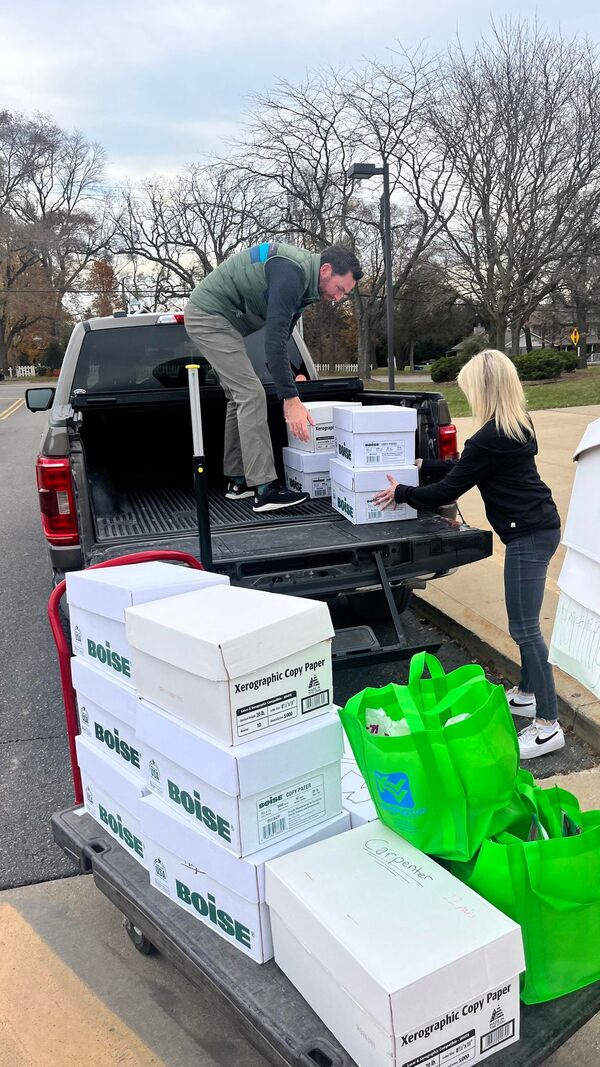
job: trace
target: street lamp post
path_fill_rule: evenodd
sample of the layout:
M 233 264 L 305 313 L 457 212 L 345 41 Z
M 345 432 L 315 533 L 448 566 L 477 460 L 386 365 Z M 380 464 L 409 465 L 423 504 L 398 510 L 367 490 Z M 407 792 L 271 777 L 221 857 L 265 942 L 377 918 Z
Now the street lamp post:
M 391 222 L 389 175 L 388 162 L 384 162 L 383 166 L 379 167 L 371 163 L 353 163 L 346 172 L 349 180 L 363 180 L 375 176 L 383 176 L 383 194 L 381 200 L 383 211 L 384 234 L 383 239 L 385 275 L 388 372 L 388 382 L 390 390 L 395 391 L 394 321 L 392 259 Z

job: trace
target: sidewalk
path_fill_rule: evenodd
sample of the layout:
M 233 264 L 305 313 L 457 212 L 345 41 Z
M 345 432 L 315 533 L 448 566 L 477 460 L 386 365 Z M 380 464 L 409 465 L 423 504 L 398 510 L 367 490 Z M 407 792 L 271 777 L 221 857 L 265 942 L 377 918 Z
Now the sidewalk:
M 426 590 L 418 594 L 419 598 L 450 622 L 469 631 L 489 649 L 489 654 L 512 682 L 518 682 L 518 650 L 509 635 L 504 600 L 503 579 L 504 547 L 495 535 L 492 557 L 459 569 L 455 574 L 428 584 Z M 575 471 L 572 457 L 587 425 L 600 416 L 600 405 L 535 411 L 533 417 L 539 444 L 538 470 L 551 489 L 564 525 L 566 518 Z M 561 718 L 565 725 L 572 725 L 595 749 L 600 750 L 600 701 L 572 678 L 555 668 L 555 675 Z M 566 550 L 561 544 L 550 565 L 542 614 L 542 631 L 549 644 L 559 596 L 557 582 Z M 476 488 L 460 498 L 459 505 L 466 522 L 474 526 L 489 528 L 480 494 Z M 459 449 L 474 430 L 470 418 L 454 419 L 458 429 Z

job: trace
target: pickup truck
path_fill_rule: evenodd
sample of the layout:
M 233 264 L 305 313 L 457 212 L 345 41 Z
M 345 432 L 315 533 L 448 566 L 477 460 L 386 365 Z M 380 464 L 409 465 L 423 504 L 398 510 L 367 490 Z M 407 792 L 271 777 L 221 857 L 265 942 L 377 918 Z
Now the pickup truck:
M 225 397 L 213 371 L 189 341 L 181 313 L 127 315 L 121 313 L 78 323 L 72 332 L 56 387 L 29 388 L 25 399 L 30 410 L 50 412 L 35 466 L 42 522 L 55 585 L 69 571 L 134 552 L 169 548 L 199 554 L 193 482 L 191 422 L 186 363 L 200 362 L 201 403 L 209 494 L 214 567 L 236 583 L 259 589 L 328 598 L 381 586 L 382 564 L 400 612 L 407 605 L 411 589 L 491 554 L 491 534 L 429 512 L 410 520 L 354 526 L 332 508 L 329 499 L 311 499 L 285 514 L 253 514 L 250 501 L 225 499 L 222 461 Z M 456 454 L 456 435 L 444 396 L 435 392 L 387 392 L 365 388 L 359 377 L 319 379 L 308 349 L 297 329 L 288 343 L 293 372 L 307 377 L 298 387 L 302 400 L 360 400 L 364 405 L 387 403 L 410 406 L 417 410 L 416 456 L 449 458 Z M 282 447 L 288 442 L 282 410 L 269 377 L 261 331 L 245 339 L 249 355 L 267 393 L 269 422 L 279 474 L 283 476 Z

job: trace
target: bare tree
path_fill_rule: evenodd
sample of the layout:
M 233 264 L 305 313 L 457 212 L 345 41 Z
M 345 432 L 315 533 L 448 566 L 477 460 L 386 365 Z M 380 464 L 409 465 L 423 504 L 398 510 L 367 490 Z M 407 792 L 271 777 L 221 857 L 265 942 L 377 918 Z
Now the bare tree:
M 429 110 L 430 143 L 451 168 L 451 181 L 440 188 L 433 184 L 429 200 L 442 224 L 453 265 L 453 279 L 458 292 L 482 314 L 495 346 L 504 349 L 507 326 L 512 330 L 512 352 L 518 352 L 520 329 L 540 302 L 557 286 L 568 264 L 576 257 L 600 202 L 600 70 L 595 47 L 585 40 L 570 41 L 547 33 L 525 21 L 507 21 L 492 27 L 491 39 L 482 39 L 469 54 L 459 44 L 451 47 L 441 65 Z
M 155 287 L 155 302 L 163 303 L 186 294 L 205 276 L 229 255 L 250 243 L 256 234 L 255 205 L 256 193 L 247 179 L 239 175 L 230 165 L 217 164 L 207 167 L 192 165 L 174 180 L 153 179 L 123 190 L 115 217 L 116 227 L 114 250 L 129 261 L 133 275 L 138 271 L 140 260 L 151 271 Z
M 296 86 L 282 80 L 271 94 L 255 96 L 243 140 L 238 144 L 234 164 L 252 180 L 259 191 L 257 221 L 265 233 L 298 243 L 317 251 L 338 240 L 353 248 L 360 257 L 366 275 L 351 297 L 358 320 L 359 374 L 368 375 L 371 367 L 374 331 L 380 327 L 384 305 L 383 222 L 382 207 L 370 190 L 360 190 L 346 177 L 351 162 L 365 160 L 389 164 L 394 205 L 392 242 L 396 293 L 435 233 L 436 221 L 420 191 L 422 162 L 417 152 L 420 123 L 430 75 L 429 63 L 419 51 L 411 55 L 400 53 L 387 65 L 368 64 L 363 72 L 319 70 Z
M 75 289 L 91 262 L 105 252 L 113 231 L 107 196 L 102 184 L 104 163 L 103 153 L 99 146 L 88 143 L 80 132 L 64 132 L 47 117 L 39 116 L 31 125 L 35 135 L 35 157 L 26 180 L 12 199 L 12 212 L 26 238 L 29 254 L 39 262 L 52 300 L 46 316 L 50 322 L 52 336 L 58 337 L 65 296 Z

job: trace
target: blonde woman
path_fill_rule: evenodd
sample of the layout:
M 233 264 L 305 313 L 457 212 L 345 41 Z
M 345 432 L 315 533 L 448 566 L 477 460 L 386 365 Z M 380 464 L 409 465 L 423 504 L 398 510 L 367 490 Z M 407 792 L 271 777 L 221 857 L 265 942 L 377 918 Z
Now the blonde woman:
M 556 691 L 539 620 L 548 566 L 560 542 L 560 519 L 550 491 L 540 477 L 535 462 L 537 443 L 522 388 L 514 364 L 499 350 L 485 350 L 471 359 L 461 370 L 457 381 L 470 406 L 478 431 L 467 441 L 460 459 L 455 462 L 432 460 L 416 461 L 424 476 L 442 477 L 436 484 L 415 488 L 399 484 L 388 474 L 389 487 L 374 498 L 381 507 L 405 502 L 419 510 L 432 510 L 449 503 L 476 485 L 481 493 L 489 523 L 505 545 L 504 587 L 510 634 L 519 647 L 521 659 L 520 683 L 506 694 L 513 714 L 532 718 L 532 723 L 518 735 L 522 759 L 530 759 L 564 747 L 564 734 L 558 721 Z

